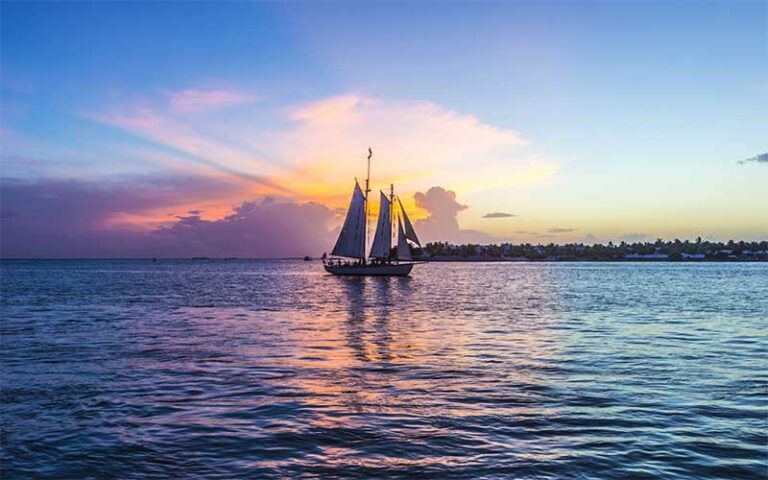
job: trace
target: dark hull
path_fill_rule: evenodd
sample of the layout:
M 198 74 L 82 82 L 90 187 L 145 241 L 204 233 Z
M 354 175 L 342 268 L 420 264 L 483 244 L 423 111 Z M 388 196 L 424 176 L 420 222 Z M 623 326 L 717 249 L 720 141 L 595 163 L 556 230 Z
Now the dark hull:
M 397 263 L 399 264 L 367 265 L 324 265 L 325 270 L 330 273 L 336 275 L 367 276 L 407 276 L 412 270 L 414 263 Z

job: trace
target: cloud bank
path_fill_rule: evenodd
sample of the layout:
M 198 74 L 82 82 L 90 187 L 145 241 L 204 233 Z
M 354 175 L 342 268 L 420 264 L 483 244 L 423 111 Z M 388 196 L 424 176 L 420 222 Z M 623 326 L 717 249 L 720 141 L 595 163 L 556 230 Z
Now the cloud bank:
M 205 256 L 270 257 L 318 255 L 331 246 L 339 219 L 338 213 L 325 206 L 311 202 L 299 203 L 289 199 L 269 197 L 243 202 L 221 219 L 203 220 L 200 209 L 188 208 L 189 204 L 200 200 L 200 190 L 213 194 L 233 187 L 225 181 L 194 177 L 181 178 L 159 177 L 99 184 L 72 180 L 43 180 L 23 182 L 4 179 L 0 185 L 2 204 L 0 208 L 0 255 L 4 258 L 50 258 L 85 257 L 110 258 L 133 257 L 182 257 Z M 174 212 L 182 209 L 188 213 L 183 216 L 164 213 L 165 220 L 154 228 L 144 229 L 118 220 L 133 215 L 147 216 L 150 212 Z
M 334 231 L 331 226 L 337 218 L 333 211 L 317 203 L 298 203 L 289 200 L 267 197 L 260 200 L 246 202 L 236 207 L 232 213 L 222 219 L 210 221 L 203 220 L 197 215 L 184 216 L 177 222 L 153 232 L 151 236 L 164 256 L 203 256 L 220 257 L 224 256 L 265 258 L 309 255 L 316 256 L 329 249 L 334 239 Z
M 212 199 L 236 187 L 230 180 L 166 175 L 162 176 L 91 182 L 77 180 L 45 179 L 30 181 L 3 179 L 0 184 L 0 255 L 4 258 L 186 258 L 198 256 L 219 257 L 293 257 L 307 255 L 317 256 L 330 249 L 337 235 L 343 212 L 315 202 L 302 202 L 286 197 L 266 196 L 239 203 L 221 218 L 204 219 L 206 208 L 198 208 L 204 201 L 199 192 L 205 191 Z M 480 231 L 459 228 L 457 215 L 469 207 L 457 201 L 455 192 L 436 186 L 413 196 L 417 205 L 428 212 L 428 218 L 415 221 L 418 234 L 425 241 L 447 241 L 457 243 L 487 243 L 499 240 Z M 156 221 L 150 225 L 130 221 L 135 217 L 144 218 L 152 216 Z

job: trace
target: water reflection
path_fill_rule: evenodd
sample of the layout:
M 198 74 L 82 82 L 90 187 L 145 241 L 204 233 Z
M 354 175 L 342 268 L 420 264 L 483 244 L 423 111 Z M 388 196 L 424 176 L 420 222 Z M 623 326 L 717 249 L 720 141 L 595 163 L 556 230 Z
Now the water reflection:
M 390 323 L 393 321 L 392 316 L 392 311 L 395 300 L 393 294 L 391 283 L 399 278 L 373 278 L 373 295 L 378 301 L 378 308 L 375 308 L 373 314 L 373 323 L 374 333 L 372 341 L 376 351 L 376 360 L 383 362 L 389 362 L 392 358 L 391 352 L 392 336 L 390 329 Z
M 347 278 L 343 277 L 338 279 L 340 286 L 344 293 L 345 309 L 347 315 L 344 332 L 347 346 L 355 358 L 363 362 L 368 362 L 369 360 L 365 346 L 365 338 L 366 318 L 368 314 L 368 310 L 366 306 L 365 296 L 366 278 L 351 277 Z
M 353 353 L 354 357 L 363 362 L 379 361 L 388 362 L 394 359 L 392 350 L 394 339 L 392 329 L 393 323 L 399 328 L 405 327 L 403 320 L 411 294 L 410 278 L 352 278 L 339 278 L 339 285 L 345 296 L 346 321 L 344 322 L 346 343 Z M 398 336 L 408 336 L 406 331 L 397 331 Z
M 764 464 L 764 341 L 766 301 L 765 266 L 707 265 L 425 265 L 408 278 L 342 278 L 323 275 L 310 262 L 272 263 L 180 262 L 144 275 L 138 266 L 81 266 L 76 282 L 68 271 L 9 272 L 2 333 L 9 338 L 0 354 L 7 377 L 2 413 L 10 425 L 3 465 L 11 468 L 10 478 L 125 478 L 131 475 L 200 478 L 394 477 L 416 474 L 431 478 L 607 477 L 626 478 L 758 478 Z
M 346 319 L 340 323 L 345 345 L 353 362 L 339 364 L 337 370 L 331 374 L 344 396 L 344 404 L 355 412 L 378 411 L 391 401 L 390 397 L 394 391 L 391 376 L 386 375 L 392 367 L 392 362 L 402 355 L 393 354 L 395 339 L 392 331 L 393 325 L 401 326 L 397 319 L 403 310 L 397 305 L 410 295 L 409 279 L 377 278 L 352 278 L 338 278 L 338 286 L 344 293 Z M 407 332 L 398 331 L 396 335 L 407 335 Z

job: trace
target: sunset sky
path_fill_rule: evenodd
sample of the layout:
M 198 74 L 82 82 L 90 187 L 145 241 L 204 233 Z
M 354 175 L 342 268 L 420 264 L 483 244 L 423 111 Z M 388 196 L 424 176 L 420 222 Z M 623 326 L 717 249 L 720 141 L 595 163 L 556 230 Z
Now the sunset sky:
M 393 183 L 427 240 L 534 243 L 685 238 L 768 239 L 768 7 L 765 1 L 705 2 L 287 3 L 79 3 L 3 2 L 1 7 L 2 169 L 2 256 L 276 256 L 318 254 L 330 249 L 357 177 L 364 178 L 367 147 L 373 148 L 373 191 Z

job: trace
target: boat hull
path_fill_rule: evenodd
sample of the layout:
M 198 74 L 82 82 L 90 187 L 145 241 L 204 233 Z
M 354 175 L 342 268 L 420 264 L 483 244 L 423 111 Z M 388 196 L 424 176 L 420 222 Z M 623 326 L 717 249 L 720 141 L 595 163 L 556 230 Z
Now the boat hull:
M 399 263 L 395 264 L 378 264 L 356 265 L 333 265 L 325 264 L 324 267 L 326 271 L 334 275 L 363 276 L 407 276 L 412 270 L 414 263 Z

